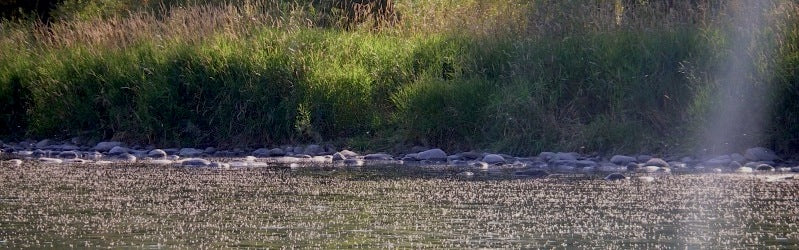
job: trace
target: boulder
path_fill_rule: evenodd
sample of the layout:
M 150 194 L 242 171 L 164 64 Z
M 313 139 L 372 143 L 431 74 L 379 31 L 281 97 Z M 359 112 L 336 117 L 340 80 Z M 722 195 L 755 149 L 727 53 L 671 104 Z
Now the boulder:
M 277 156 L 277 157 L 281 156 L 285 156 L 286 154 L 286 153 L 283 149 L 279 148 L 274 148 L 269 150 L 269 156 Z
M 116 146 L 114 147 L 108 151 L 108 154 L 111 155 L 119 155 L 125 153 L 127 153 L 131 150 L 127 148 L 120 146 Z
M 340 161 L 345 160 L 348 158 L 339 152 L 337 152 L 332 155 L 332 160 L 335 161 Z
M 390 155 L 383 153 L 378 153 L 374 154 L 369 154 L 365 156 L 364 155 L 364 159 L 369 160 L 393 160 L 393 157 Z
M 60 153 L 57 155 L 61 158 L 68 159 L 74 159 L 78 158 L 78 153 L 74 151 L 64 151 Z
M 760 171 L 775 171 L 775 168 L 772 166 L 768 164 L 759 164 L 756 168 L 755 170 Z
M 499 164 L 505 164 L 506 162 L 504 157 L 496 154 L 488 154 L 483 157 L 482 161 L 487 163 L 490 164 L 496 165 Z
M 100 142 L 95 145 L 92 149 L 96 151 L 102 152 L 106 152 L 117 146 L 121 146 L 122 144 L 121 142 L 113 141 L 108 141 L 104 142 Z
M 774 161 L 779 159 L 779 157 L 772 151 L 768 149 L 761 147 L 754 147 L 756 148 L 751 148 L 746 150 L 744 156 L 746 158 L 752 161 Z
M 184 166 L 208 166 L 212 163 L 209 161 L 204 159 L 198 158 L 189 158 L 187 159 L 181 160 L 181 165 Z
M 182 157 L 196 157 L 202 155 L 204 152 L 205 151 L 194 148 L 183 148 L 179 151 L 178 155 Z
M 314 156 L 316 156 L 324 154 L 325 150 L 320 146 L 315 144 L 311 144 L 304 148 L 303 154 Z
M 576 161 L 577 159 L 576 153 L 571 153 L 559 152 L 555 154 L 554 159 L 554 160 L 567 161 Z
M 252 152 L 252 155 L 256 157 L 270 157 L 271 155 L 271 150 L 264 148 L 260 148 Z
M 610 162 L 617 165 L 624 166 L 631 162 L 635 162 L 637 160 L 633 157 L 621 155 L 613 155 L 615 156 L 611 157 Z
M 34 146 L 37 148 L 43 149 L 53 144 L 53 141 L 49 139 L 43 139 L 35 144 Z
M 645 166 L 655 166 L 665 168 L 667 168 L 671 166 L 664 160 L 660 158 L 650 158 L 649 161 L 648 159 L 644 165 Z
M 436 148 L 437 149 L 432 149 L 424 151 L 417 153 L 417 159 L 421 160 L 440 161 L 444 161 L 447 159 L 447 155 L 443 150 Z
M 147 156 L 153 158 L 158 159 L 163 158 L 167 156 L 167 154 L 164 150 L 158 149 L 153 149 L 147 153 Z

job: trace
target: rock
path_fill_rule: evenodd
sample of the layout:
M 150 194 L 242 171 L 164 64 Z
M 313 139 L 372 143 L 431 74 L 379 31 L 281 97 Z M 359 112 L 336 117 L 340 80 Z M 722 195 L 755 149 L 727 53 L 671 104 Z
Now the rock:
M 316 156 L 324 154 L 324 149 L 320 146 L 315 144 L 311 144 L 304 148 L 303 154 L 314 156 Z
M 627 177 L 620 173 L 612 173 L 605 177 L 604 180 L 613 181 L 619 180 L 623 180 L 627 179 Z
M 737 169 L 736 168 L 735 172 L 742 173 L 752 173 L 753 171 L 753 169 L 749 167 L 741 167 Z
M 775 171 L 775 168 L 773 166 L 766 164 L 759 164 L 756 168 L 755 170 L 760 171 Z
M 210 167 L 224 169 L 228 169 L 230 168 L 230 164 L 217 162 L 213 162 L 215 163 L 210 164 Z
M 471 165 L 472 167 L 485 170 L 489 168 L 489 164 L 485 162 L 479 161 L 471 163 Z
M 279 148 L 274 148 L 270 150 L 269 151 L 269 156 L 277 156 L 277 157 L 281 156 L 285 156 L 286 154 L 286 153 L 283 149 Z
M 411 154 L 407 154 L 400 160 L 407 161 L 418 161 L 418 155 L 415 153 L 409 153 Z
M 468 167 L 469 165 L 469 161 L 459 160 L 448 161 L 448 165 L 458 167 Z
M 182 157 L 196 157 L 202 155 L 204 152 L 205 151 L 193 148 L 183 148 L 179 151 L 178 155 Z
M 641 167 L 640 165 L 633 162 L 629 162 L 626 167 L 628 171 L 638 171 L 642 168 Z
M 467 178 L 473 177 L 474 175 L 474 173 L 469 171 L 463 171 L 465 172 L 458 173 L 457 176 Z
M 633 157 L 621 155 L 613 155 L 615 156 L 611 157 L 610 162 L 617 165 L 624 166 L 631 162 L 633 162 L 637 160 Z
M 178 161 L 176 160 L 180 159 L 180 157 L 176 155 L 168 155 L 166 158 L 166 159 L 174 161 Z
M 39 158 L 38 161 L 47 164 L 60 164 L 64 162 L 60 159 L 51 158 L 41 157 L 43 158 Z
M 216 152 L 218 150 L 214 147 L 207 147 L 204 151 L 205 154 L 210 155 Z
M 108 151 L 108 154 L 111 155 L 119 155 L 124 153 L 128 153 L 129 151 L 129 149 L 121 146 L 116 146 L 114 147 Z
M 774 161 L 779 159 L 779 157 L 772 151 L 768 149 L 760 147 L 754 147 L 756 148 L 751 148 L 746 150 L 744 156 L 746 158 L 752 161 Z
M 338 153 L 342 154 L 344 157 L 349 158 L 353 158 L 358 156 L 358 154 L 352 151 L 348 150 L 343 150 Z
M 153 149 L 147 153 L 147 156 L 153 158 L 158 159 L 163 158 L 167 156 L 167 154 L 164 150 L 158 149 Z
M 46 139 L 40 141 L 34 145 L 36 148 L 43 149 L 53 144 L 52 140 Z
M 506 162 L 504 157 L 496 154 L 488 154 L 483 157 L 482 161 L 485 162 L 489 164 L 496 165 L 505 164 Z
M 515 175 L 520 176 L 524 176 L 540 178 L 548 177 L 550 174 L 548 171 L 540 169 L 528 169 L 530 170 L 519 171 L 515 172 Z
M 479 152 L 469 151 L 470 152 L 465 152 L 461 153 L 461 157 L 462 157 L 467 160 L 474 160 L 481 159 L 486 156 L 485 155 L 485 154 Z
M 60 159 L 61 158 L 70 159 L 74 159 L 78 158 L 78 153 L 74 151 L 64 151 L 59 154 Z
M 564 161 L 575 161 L 577 160 L 576 153 L 571 153 L 559 152 L 557 153 L 556 153 L 553 159 L 555 160 Z
M 134 156 L 134 155 L 127 153 L 122 153 L 116 158 L 120 160 L 120 161 L 133 163 L 137 161 L 137 157 Z
M 76 158 L 74 159 L 64 159 L 63 162 L 65 164 L 84 164 L 89 163 L 89 161 L 81 159 Z
M 715 168 L 711 170 L 715 173 L 719 173 L 723 172 L 723 170 L 719 168 Z
M 270 157 L 271 155 L 271 150 L 264 148 L 260 148 L 252 152 L 252 155 L 256 157 Z
M 710 159 L 704 162 L 705 165 L 713 167 L 725 166 L 729 164 L 732 160 L 730 156 L 728 155 L 721 155 L 723 156 L 718 156 Z
M 363 160 L 350 158 L 351 159 L 347 159 L 343 160 L 343 164 L 347 166 L 362 166 L 364 165 L 364 161 Z
M 799 167 L 793 167 L 789 170 L 791 170 L 791 172 L 799 172 Z
M 596 162 L 589 160 L 580 160 L 575 162 L 577 167 L 585 168 L 586 167 L 596 167 L 598 164 Z
M 340 161 L 345 160 L 348 158 L 339 152 L 337 152 L 333 154 L 332 159 L 334 161 Z
M 297 154 L 292 157 L 296 158 L 303 159 L 308 159 L 312 158 L 312 156 L 304 154 Z
M 638 180 L 642 182 L 652 182 L 656 179 L 654 177 L 648 176 L 640 176 L 642 177 L 638 177 Z
M 269 165 L 267 163 L 263 162 L 249 162 L 248 165 L 248 167 L 268 167 Z
M 746 160 L 746 158 L 742 155 L 738 153 L 735 153 L 730 155 L 730 159 L 733 161 L 741 162 L 745 162 Z
M 93 160 L 97 160 L 101 159 L 104 155 L 103 154 L 96 151 L 92 152 L 88 152 L 84 154 L 84 158 L 86 159 Z
M 189 158 L 181 161 L 181 165 L 184 166 L 208 166 L 212 163 L 209 161 L 204 159 L 198 158 Z
M 123 144 L 120 142 L 112 141 L 109 141 L 105 142 L 100 142 L 95 145 L 92 149 L 96 151 L 105 152 L 106 152 L 117 146 L 121 146 Z
M 82 137 L 74 137 L 70 139 L 70 143 L 74 144 L 75 145 L 82 145 L 87 141 Z
M 447 159 L 447 155 L 443 150 L 437 148 L 419 152 L 417 155 L 417 159 L 421 160 L 440 161 L 444 161 Z
M 177 155 L 179 153 L 180 149 L 174 148 L 168 148 L 166 149 L 162 149 L 169 155 Z
M 80 147 L 74 145 L 64 144 L 62 145 L 55 146 L 55 147 L 57 150 L 66 151 L 76 151 L 80 149 Z
M 364 155 L 364 159 L 369 160 L 393 160 L 393 157 L 390 155 L 383 153 L 378 153 L 374 154 L 369 154 L 365 156 Z
M 660 158 L 650 158 L 649 161 L 648 159 L 644 165 L 645 166 L 655 166 L 665 168 L 667 168 L 671 166 L 664 160 Z
M 456 155 L 451 155 L 447 156 L 447 160 L 445 161 L 449 162 L 455 160 L 463 160 L 464 158 L 459 154 L 454 154 Z
M 37 149 L 33 151 L 32 156 L 35 157 L 42 157 L 47 156 L 47 152 L 44 152 L 46 151 L 39 149 Z
M 549 161 L 553 159 L 553 157 L 554 159 L 556 154 L 552 152 L 541 152 L 538 156 L 541 160 L 545 161 Z
M 166 165 L 173 164 L 174 162 L 170 160 L 162 159 L 156 159 L 154 160 L 150 160 L 145 163 L 159 165 Z
M 429 148 L 421 146 L 414 146 L 410 149 L 409 153 L 416 153 L 428 150 Z
M 730 168 L 733 169 L 737 169 L 743 166 L 737 161 L 733 161 L 728 164 L 729 169 Z
M 22 165 L 22 160 L 17 159 L 14 159 L 6 161 L 6 163 L 13 167 L 18 167 Z
M 33 151 L 26 150 L 23 150 L 19 151 L 15 151 L 14 154 L 20 156 L 24 157 L 33 156 Z
M 293 153 L 296 154 L 302 154 L 304 152 L 304 148 L 301 146 L 295 146 L 293 149 Z
M 661 167 L 655 166 L 645 166 L 641 169 L 643 172 L 652 173 L 657 172 L 661 170 Z

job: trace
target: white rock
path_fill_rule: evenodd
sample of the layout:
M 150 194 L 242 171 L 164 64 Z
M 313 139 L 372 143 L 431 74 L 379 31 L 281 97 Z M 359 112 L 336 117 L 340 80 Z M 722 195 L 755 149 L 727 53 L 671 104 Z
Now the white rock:
M 9 160 L 5 162 L 11 166 L 16 167 L 21 166 L 23 162 L 21 161 L 23 160 L 15 159 L 11 159 L 13 160 Z
M 174 161 L 163 159 L 153 159 L 155 160 L 150 160 L 145 163 L 160 165 L 166 165 L 173 164 L 174 162 Z
M 741 167 L 737 169 L 736 168 L 736 172 L 741 173 L 752 173 L 753 171 L 753 169 L 749 167 Z
M 48 164 L 60 164 L 64 162 L 60 159 L 51 158 L 43 157 L 38 159 L 39 161 Z

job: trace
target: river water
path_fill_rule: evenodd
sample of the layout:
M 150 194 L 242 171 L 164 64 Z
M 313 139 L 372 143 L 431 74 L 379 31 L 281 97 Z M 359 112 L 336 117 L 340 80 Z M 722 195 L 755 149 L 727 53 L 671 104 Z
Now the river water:
M 456 248 L 522 248 L 533 247 L 556 248 L 703 248 L 762 247 L 799 248 L 799 181 L 786 174 L 740 174 L 678 173 L 653 175 L 654 181 L 643 180 L 632 174 L 630 180 L 606 181 L 603 174 L 561 174 L 543 178 L 525 178 L 503 171 L 478 172 L 472 177 L 462 177 L 456 170 L 401 166 L 285 169 L 277 168 L 243 168 L 230 170 L 136 165 L 87 166 L 26 163 L 20 167 L 0 167 L 0 248 L 43 247 L 140 247 L 147 248 L 202 247 L 251 247 L 268 248 L 291 247 L 340 248 L 433 247 Z

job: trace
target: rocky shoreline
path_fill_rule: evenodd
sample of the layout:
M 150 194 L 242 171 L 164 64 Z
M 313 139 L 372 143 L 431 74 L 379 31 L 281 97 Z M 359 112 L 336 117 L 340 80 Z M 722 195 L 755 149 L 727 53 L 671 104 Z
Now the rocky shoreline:
M 25 160 L 50 164 L 97 164 L 134 163 L 191 167 L 231 168 L 252 167 L 281 167 L 296 168 L 308 166 L 351 167 L 379 165 L 442 166 L 460 170 L 460 176 L 472 176 L 474 171 L 486 171 L 512 168 L 518 176 L 545 177 L 554 172 L 610 172 L 606 179 L 611 180 L 628 179 L 627 173 L 669 173 L 673 170 L 680 170 L 721 173 L 726 172 L 748 173 L 759 172 L 799 172 L 799 164 L 779 157 L 773 151 L 761 147 L 751 148 L 741 153 L 701 158 L 688 156 L 659 158 L 648 155 L 634 155 L 592 156 L 569 152 L 543 152 L 536 156 L 524 157 L 493 153 L 473 151 L 450 154 L 441 149 L 435 148 L 414 147 L 410 153 L 396 155 L 384 153 L 362 154 L 348 150 L 337 150 L 329 145 L 289 146 L 248 150 L 243 149 L 189 148 L 165 148 L 130 146 L 118 141 L 105 141 L 90 145 L 83 144 L 76 140 L 60 141 L 46 139 L 39 141 L 29 140 L 11 143 L 0 142 L 0 157 L 3 166 L 21 166 Z

